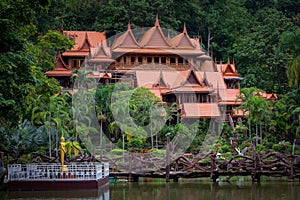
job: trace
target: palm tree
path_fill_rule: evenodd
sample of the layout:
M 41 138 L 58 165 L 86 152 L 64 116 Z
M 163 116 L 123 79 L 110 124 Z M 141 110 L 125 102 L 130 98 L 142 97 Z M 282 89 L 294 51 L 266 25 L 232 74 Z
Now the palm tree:
M 66 134 L 68 129 L 67 125 L 71 119 L 68 111 L 66 111 L 66 104 L 65 100 L 61 97 L 57 96 L 51 96 L 48 103 L 42 103 L 34 107 L 32 111 L 31 123 L 37 125 L 44 125 L 47 131 L 47 132 L 49 139 L 49 156 L 51 156 L 52 149 L 51 128 L 55 128 L 56 132 L 55 133 L 55 143 L 56 151 L 58 148 L 58 140 L 59 142 L 58 132 L 61 132 L 61 134 Z
M 288 63 L 287 74 L 288 82 L 291 87 L 299 87 L 300 81 L 299 83 L 300 71 L 300 28 L 298 28 L 293 32 L 287 32 L 283 33 L 280 39 L 279 48 L 280 51 L 285 51 L 289 53 L 290 53 L 291 57 L 289 64 Z
M 256 88 L 252 87 L 253 88 L 244 88 L 241 90 L 241 94 L 239 98 L 242 99 L 243 103 L 242 104 L 239 108 L 244 110 L 249 113 L 248 114 L 248 125 L 250 141 L 252 137 L 251 132 L 251 122 L 255 123 L 256 144 L 258 144 L 258 126 L 262 126 L 262 123 L 267 121 L 265 120 L 269 118 L 270 108 L 268 102 L 259 96 L 258 92 L 262 91 Z M 260 137 L 262 143 L 262 128 L 260 128 Z

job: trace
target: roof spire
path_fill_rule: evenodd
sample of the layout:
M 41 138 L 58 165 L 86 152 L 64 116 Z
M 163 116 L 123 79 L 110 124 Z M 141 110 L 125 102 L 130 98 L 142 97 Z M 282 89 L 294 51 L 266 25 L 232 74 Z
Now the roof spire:
M 233 65 L 235 65 L 235 62 L 233 57 Z
M 227 64 L 230 64 L 230 58 L 228 56 L 228 60 Z
M 158 14 L 157 12 L 156 17 L 155 27 L 159 27 L 159 25 L 160 27 L 158 18 Z
M 128 30 L 131 30 L 130 21 L 129 19 L 128 24 Z
M 184 25 L 183 32 L 185 34 L 187 34 L 186 25 L 184 21 Z

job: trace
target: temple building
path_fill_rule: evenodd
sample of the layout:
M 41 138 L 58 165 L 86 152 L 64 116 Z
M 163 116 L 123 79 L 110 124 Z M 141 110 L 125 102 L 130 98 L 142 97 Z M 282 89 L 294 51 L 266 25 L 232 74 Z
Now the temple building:
M 75 46 L 70 50 L 58 55 L 56 67 L 53 71 L 46 72 L 47 76 L 56 78 L 64 88 L 69 88 L 73 85 L 70 82 L 73 70 L 83 68 L 92 72 L 94 78 L 98 78 L 99 85 L 108 84 L 113 84 L 121 81 L 134 87 L 145 87 L 167 104 L 176 103 L 181 118 L 220 118 L 224 112 L 227 119 L 242 117 L 243 113 L 234 108 L 240 106 L 242 101 L 237 98 L 240 94 L 240 82 L 242 79 L 238 76 L 238 72 L 234 62 L 228 59 L 227 63 L 217 63 L 201 48 L 199 38 L 190 38 L 185 25 L 183 27 L 183 31 L 171 37 L 170 33 L 161 28 L 157 16 L 154 26 L 137 35 L 131 28 L 130 23 L 128 23 L 127 31 L 117 36 L 112 40 L 108 41 L 104 33 L 100 32 L 78 31 L 63 31 L 64 35 L 74 38 L 75 42 Z M 276 98 L 272 95 L 265 94 L 266 98 Z

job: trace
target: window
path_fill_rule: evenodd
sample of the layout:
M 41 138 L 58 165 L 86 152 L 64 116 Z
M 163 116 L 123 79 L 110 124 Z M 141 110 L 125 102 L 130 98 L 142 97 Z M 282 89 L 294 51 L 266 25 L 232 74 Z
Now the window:
M 152 57 L 147 57 L 147 63 L 152 63 Z
M 141 63 L 143 62 L 143 58 L 142 57 L 138 57 L 138 62 Z
M 171 57 L 170 59 L 170 63 L 173 64 L 177 63 L 176 62 L 176 61 L 175 57 Z
M 73 68 L 77 68 L 78 67 L 77 64 L 77 60 L 72 60 L 72 64 L 71 64 Z
M 79 66 L 81 66 L 85 67 L 84 64 L 84 59 L 80 59 L 79 62 Z
M 181 64 L 183 64 L 183 58 L 181 57 L 178 58 L 178 63 Z
M 131 59 L 131 63 L 134 63 L 136 58 L 132 56 Z

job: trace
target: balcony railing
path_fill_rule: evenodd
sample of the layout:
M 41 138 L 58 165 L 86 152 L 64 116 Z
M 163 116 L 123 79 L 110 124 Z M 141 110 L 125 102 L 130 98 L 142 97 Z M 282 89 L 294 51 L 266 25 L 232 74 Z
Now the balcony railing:
M 88 163 L 80 164 L 76 163 L 67 165 L 68 171 L 62 171 L 62 166 L 59 164 L 50 164 L 46 163 L 42 164 L 38 164 L 34 163 L 35 164 L 28 164 L 24 165 L 18 164 L 8 165 L 8 181 L 17 181 L 21 180 L 32 181 L 38 181 L 57 180 L 55 181 L 64 180 L 72 181 L 85 180 L 98 180 L 109 176 L 109 164 L 107 163 L 102 164 L 94 163 Z
M 184 64 L 180 63 L 176 64 L 172 64 L 160 63 L 162 64 L 156 63 L 141 63 L 135 62 L 133 63 L 114 63 L 110 66 L 113 68 L 118 70 L 127 69 L 136 69 L 153 70 L 161 69 L 166 68 L 164 69 L 170 68 L 180 70 L 186 70 L 190 68 L 192 64 L 188 63 Z

